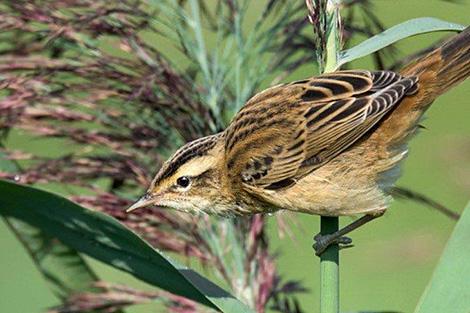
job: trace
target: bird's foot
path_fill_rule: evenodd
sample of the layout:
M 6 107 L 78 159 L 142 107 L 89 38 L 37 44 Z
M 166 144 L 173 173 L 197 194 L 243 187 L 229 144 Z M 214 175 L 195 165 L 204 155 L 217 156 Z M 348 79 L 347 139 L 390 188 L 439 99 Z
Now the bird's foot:
M 330 245 L 334 244 L 338 244 L 340 249 L 343 249 L 353 247 L 352 240 L 351 238 L 344 236 L 338 236 L 336 233 L 323 235 L 319 233 L 314 237 L 314 241 L 315 241 L 312 247 L 315 251 L 316 256 L 320 256 Z

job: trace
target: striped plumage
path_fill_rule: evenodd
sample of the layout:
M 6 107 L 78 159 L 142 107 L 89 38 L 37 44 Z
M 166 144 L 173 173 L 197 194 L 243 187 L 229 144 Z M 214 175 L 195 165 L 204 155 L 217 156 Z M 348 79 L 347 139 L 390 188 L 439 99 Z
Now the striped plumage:
M 309 173 L 320 167 L 353 144 L 375 125 L 407 94 L 415 91 L 416 77 L 406 78 L 389 71 L 341 71 L 271 88 L 253 97 L 237 115 L 226 131 L 225 146 L 228 171 L 233 184 L 239 183 L 274 190 L 288 187 Z
M 180 148 L 160 170 L 145 196 L 129 210 L 151 204 L 170 207 L 185 211 L 224 214 L 249 214 L 284 209 L 322 215 L 381 214 L 387 207 L 389 197 L 387 192 L 397 178 L 399 163 L 407 153 L 406 142 L 415 131 L 424 112 L 436 97 L 463 80 L 470 74 L 470 30 L 467 29 L 427 55 L 421 57 L 398 74 L 390 71 L 340 71 L 273 87 L 256 95 L 246 103 L 224 132 L 196 140 Z

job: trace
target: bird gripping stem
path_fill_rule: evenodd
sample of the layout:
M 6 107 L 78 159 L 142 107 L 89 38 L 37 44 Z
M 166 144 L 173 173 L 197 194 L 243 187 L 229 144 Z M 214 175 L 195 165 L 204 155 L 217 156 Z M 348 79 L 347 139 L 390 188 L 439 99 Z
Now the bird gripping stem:
M 339 313 L 339 244 L 331 244 L 320 256 L 320 313 Z M 341 34 L 339 4 L 341 0 L 320 0 L 326 8 L 326 12 L 317 12 L 320 14 L 325 14 L 324 20 L 327 24 L 323 27 L 326 34 L 325 51 L 323 51 L 323 55 L 325 63 L 320 65 L 320 72 L 331 72 L 337 69 L 337 65 L 338 54 L 341 48 Z M 322 216 L 320 222 L 321 235 L 325 235 L 333 233 L 339 230 L 339 217 L 328 217 Z M 306 5 L 311 8 L 315 6 Z M 311 4 L 315 2 L 311 0 L 306 1 L 312 1 Z

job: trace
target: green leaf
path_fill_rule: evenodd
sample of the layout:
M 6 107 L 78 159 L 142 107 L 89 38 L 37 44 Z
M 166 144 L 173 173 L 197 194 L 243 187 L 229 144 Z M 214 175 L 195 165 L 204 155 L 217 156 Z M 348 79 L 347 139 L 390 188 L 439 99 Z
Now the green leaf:
M 414 19 L 401 23 L 390 28 L 381 33 L 374 36 L 347 50 L 341 51 L 338 62 L 338 67 L 359 58 L 366 56 L 392 44 L 402 39 L 416 35 L 425 33 L 441 31 L 461 31 L 466 28 L 461 25 L 444 21 L 439 19 L 428 17 Z
M 440 313 L 444 312 L 461 313 L 468 313 L 470 306 L 470 226 L 470 202 L 458 222 L 439 262 L 434 272 L 431 280 L 422 296 L 414 313 Z
M 0 213 L 9 216 L 22 220 L 41 229 L 51 236 L 59 239 L 67 245 L 94 258 L 121 270 L 125 271 L 146 282 L 170 292 L 193 300 L 224 312 L 253 312 L 250 308 L 210 281 L 193 271 L 171 260 L 153 248 L 137 235 L 113 218 L 104 214 L 86 209 L 66 199 L 54 194 L 34 188 L 0 180 Z
M 90 291 L 91 284 L 98 280 L 97 276 L 76 251 L 61 243 L 37 228 L 16 219 L 4 217 L 3 219 L 5 223 L 24 247 L 38 269 L 46 280 L 54 294 L 59 298 L 63 300 L 74 293 L 84 291 Z M 18 172 L 18 167 L 14 162 L 6 158 L 4 154 L 0 151 L 0 171 L 9 172 Z
M 92 283 L 98 280 L 95 274 L 76 251 L 61 243 L 56 240 L 35 227 L 13 218 L 6 218 L 5 216 L 4 221 L 24 247 L 32 259 L 36 266 L 48 283 L 53 293 L 62 300 L 64 300 L 74 293 L 91 290 Z

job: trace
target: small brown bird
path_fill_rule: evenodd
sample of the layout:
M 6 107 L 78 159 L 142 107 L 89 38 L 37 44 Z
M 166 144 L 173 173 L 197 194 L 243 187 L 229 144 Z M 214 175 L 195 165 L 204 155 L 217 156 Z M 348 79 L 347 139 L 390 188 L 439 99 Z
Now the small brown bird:
M 234 118 L 226 130 L 217 134 L 198 139 L 183 146 L 162 166 L 145 195 L 126 211 L 150 205 L 168 207 L 187 212 L 203 212 L 221 215 L 243 215 L 271 212 L 283 209 L 325 216 L 366 215 L 335 233 L 317 238 L 316 253 L 321 253 L 329 244 L 348 241 L 343 235 L 384 213 L 390 200 L 389 192 L 399 175 L 399 165 L 407 153 L 406 143 L 415 132 L 423 113 L 437 97 L 470 75 L 470 27 L 436 49 L 407 66 L 398 74 L 391 71 L 373 71 L 361 70 L 339 71 L 269 88 L 250 99 Z

